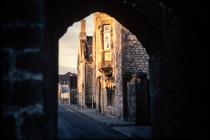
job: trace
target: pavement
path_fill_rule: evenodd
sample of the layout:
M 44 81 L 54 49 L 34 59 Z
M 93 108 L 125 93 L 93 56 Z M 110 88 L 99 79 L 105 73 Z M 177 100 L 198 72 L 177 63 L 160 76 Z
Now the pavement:
M 91 108 L 78 107 L 77 105 L 67 105 L 66 103 L 65 107 L 70 109 L 83 115 L 100 123 L 106 126 L 110 127 L 115 130 L 124 135 L 130 138 L 139 139 L 151 139 L 151 127 L 149 126 L 138 126 L 133 123 L 134 122 L 129 122 L 121 120 L 118 118 L 113 117 L 111 116 L 107 116 L 100 113 L 95 109 Z

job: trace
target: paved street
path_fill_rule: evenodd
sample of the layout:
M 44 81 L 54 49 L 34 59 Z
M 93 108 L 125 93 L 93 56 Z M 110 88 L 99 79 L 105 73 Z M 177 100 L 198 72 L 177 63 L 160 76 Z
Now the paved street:
M 76 112 L 75 112 L 69 108 L 65 107 L 66 106 L 59 105 L 58 112 L 59 112 L 58 117 L 58 139 L 80 139 L 78 138 L 85 139 L 126 139 L 126 136 L 123 135 L 117 132 L 113 129 L 109 127 L 107 127 L 87 117 Z

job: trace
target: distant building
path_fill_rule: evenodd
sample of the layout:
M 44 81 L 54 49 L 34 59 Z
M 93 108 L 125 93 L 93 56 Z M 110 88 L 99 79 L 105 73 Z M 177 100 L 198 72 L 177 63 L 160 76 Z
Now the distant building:
M 70 89 L 68 85 L 60 85 L 59 83 L 58 87 L 59 85 L 59 89 L 58 98 L 59 102 L 65 104 L 70 104 Z
M 76 91 L 77 85 L 77 75 L 75 73 L 67 72 L 66 74 L 60 75 L 59 76 L 59 81 L 58 85 L 59 89 L 58 91 L 60 91 L 59 96 L 58 94 L 59 98 L 61 98 L 60 94 L 62 91 L 64 91 L 62 92 L 67 91 L 66 85 L 69 89 L 70 97 L 70 101 L 72 104 L 76 104 L 77 102 L 77 89 Z M 60 88 L 63 87 L 63 90 Z M 66 94 L 65 97 L 67 96 Z
M 63 75 L 59 74 L 58 80 L 61 86 L 62 85 L 69 85 L 70 87 L 70 77 L 76 77 L 78 76 L 76 74 L 71 72 L 68 72 L 64 74 Z M 76 87 L 77 81 L 75 81 L 75 78 L 73 78 L 71 82 L 72 82 L 72 86 Z
M 69 85 L 70 83 L 70 81 L 68 73 L 61 75 L 60 73 L 59 77 L 58 81 L 59 79 L 59 84 L 62 85 Z

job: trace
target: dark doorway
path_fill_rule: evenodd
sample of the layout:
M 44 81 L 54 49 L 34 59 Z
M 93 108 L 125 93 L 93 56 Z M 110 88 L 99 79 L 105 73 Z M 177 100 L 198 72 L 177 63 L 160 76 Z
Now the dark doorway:
M 127 96 L 127 78 L 124 77 L 123 82 L 123 118 L 126 122 L 128 119 L 128 106 L 127 103 L 128 105 Z
M 148 88 L 148 81 L 146 75 L 141 75 L 140 77 L 135 80 L 135 83 L 136 87 L 135 85 L 136 95 L 136 124 L 139 125 L 150 125 L 150 115 L 149 104 L 149 100 L 147 100 L 151 97 L 149 97 Z

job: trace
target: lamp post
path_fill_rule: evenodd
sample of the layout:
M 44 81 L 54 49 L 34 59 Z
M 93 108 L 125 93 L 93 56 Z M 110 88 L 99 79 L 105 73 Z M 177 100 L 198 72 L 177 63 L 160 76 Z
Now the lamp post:
M 69 78 L 70 78 L 69 81 L 70 81 L 69 84 L 69 105 L 71 101 L 70 102 L 71 93 L 72 81 L 72 73 Z

